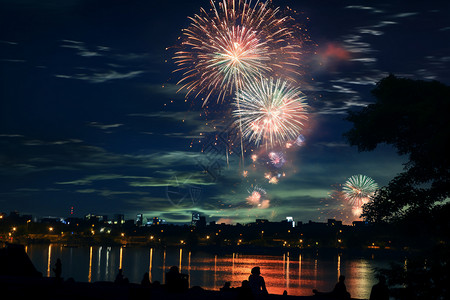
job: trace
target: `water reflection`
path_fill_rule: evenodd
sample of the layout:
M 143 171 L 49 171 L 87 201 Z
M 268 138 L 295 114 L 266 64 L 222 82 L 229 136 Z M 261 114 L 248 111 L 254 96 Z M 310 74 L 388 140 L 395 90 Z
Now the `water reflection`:
M 48 257 L 47 260 L 47 277 L 50 277 L 51 275 L 50 276 L 51 272 L 50 274 L 51 266 L 51 250 L 52 246 L 51 243 L 48 247 L 47 256 Z
M 92 245 L 89 250 L 90 254 L 89 255 L 89 269 L 88 278 L 88 282 L 91 282 L 92 280 L 92 251 L 93 249 Z
M 282 294 L 285 289 L 289 295 L 311 295 L 314 288 L 325 291 L 333 289 L 339 275 L 345 275 L 348 289 L 354 298 L 368 298 L 372 285 L 376 283 L 373 271 L 374 267 L 383 267 L 388 265 L 388 261 L 379 259 L 347 257 L 340 254 L 328 256 L 321 256 L 317 254 L 305 253 L 294 255 L 289 252 L 278 255 L 250 255 L 235 253 L 227 255 L 218 255 L 188 251 L 182 248 L 170 249 L 109 247 L 95 246 L 74 248 L 37 245 L 30 245 L 25 249 L 38 270 L 46 270 L 47 277 L 52 275 L 51 270 L 57 258 L 61 258 L 63 265 L 63 278 L 73 277 L 76 281 L 113 281 L 118 269 L 122 268 L 126 277 L 132 282 L 139 283 L 144 273 L 148 271 L 150 280 L 164 283 L 166 270 L 173 266 L 178 266 L 181 271 L 189 275 L 189 286 L 201 286 L 207 289 L 219 289 L 225 282 L 229 281 L 232 287 L 240 286 L 242 281 L 247 279 L 253 266 L 259 266 L 266 283 L 268 291 L 275 294 Z
M 149 264 L 149 279 L 151 283 L 152 281 L 152 269 L 153 253 L 153 248 L 150 248 L 150 252 L 149 257 L 150 255 Z

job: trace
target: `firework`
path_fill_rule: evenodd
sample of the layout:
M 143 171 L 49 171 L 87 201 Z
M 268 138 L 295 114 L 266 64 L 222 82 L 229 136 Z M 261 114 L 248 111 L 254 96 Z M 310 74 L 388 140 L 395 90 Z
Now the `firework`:
M 248 191 L 249 195 L 246 199 L 248 204 L 252 205 L 253 207 L 260 208 L 265 208 L 269 207 L 270 203 L 270 200 L 266 199 L 267 195 L 266 191 L 262 188 L 260 186 L 256 185 L 256 186 L 249 190 Z
M 225 95 L 232 95 L 235 90 L 242 87 L 244 83 L 261 75 L 273 74 L 278 76 L 281 72 L 291 79 L 298 74 L 302 52 L 302 38 L 300 40 L 297 26 L 291 25 L 293 19 L 287 16 L 282 17 L 278 7 L 274 9 L 270 7 L 270 1 L 264 2 L 257 1 L 253 6 L 248 0 L 222 0 L 217 4 L 211 0 L 211 10 L 201 9 L 199 14 L 189 18 L 191 23 L 187 29 L 183 30 L 182 41 L 182 50 L 175 53 L 174 60 L 178 67 L 177 71 L 183 72 L 183 78 L 177 83 L 183 86 L 179 89 L 187 88 L 188 94 L 194 93 L 196 97 L 201 94 L 205 94 L 204 105 L 213 92 L 218 92 L 218 101 L 223 100 Z
M 285 159 L 283 153 L 279 152 L 270 152 L 268 155 L 270 162 L 274 167 L 279 168 L 283 166 L 286 160 Z
M 355 206 L 353 207 L 352 208 L 352 213 L 355 217 L 359 218 L 361 215 L 363 211 L 362 207 L 359 207 Z
M 303 127 L 303 121 L 307 120 L 305 98 L 299 89 L 292 87 L 285 81 L 260 78 L 259 80 L 247 85 L 244 89 L 240 90 L 236 93 L 236 100 L 234 104 L 233 116 L 237 118 L 236 122 L 241 126 L 243 136 L 257 145 L 263 142 L 273 147 L 275 144 L 284 145 L 287 141 L 296 139 Z
M 297 146 L 301 146 L 303 145 L 305 141 L 305 137 L 301 134 L 300 134 L 295 141 L 295 143 Z
M 343 186 L 343 190 L 345 197 L 349 204 L 357 208 L 359 208 L 364 204 L 368 203 L 375 192 L 378 188 L 378 186 L 373 179 L 364 175 L 355 175 L 350 177 Z
M 279 180 L 278 181 L 278 177 L 274 176 L 270 178 L 268 182 L 272 184 L 277 184 Z

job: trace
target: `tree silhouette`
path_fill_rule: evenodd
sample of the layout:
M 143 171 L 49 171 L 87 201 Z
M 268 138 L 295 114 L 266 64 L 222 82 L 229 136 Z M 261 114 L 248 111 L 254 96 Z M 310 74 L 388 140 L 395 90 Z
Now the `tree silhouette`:
M 450 195 L 450 87 L 436 81 L 425 81 L 400 78 L 390 75 L 380 81 L 372 92 L 376 99 L 376 103 L 370 105 L 359 111 L 350 111 L 346 119 L 353 123 L 353 128 L 344 134 L 350 145 L 357 146 L 359 151 L 372 151 L 380 144 L 384 143 L 394 146 L 400 155 L 408 156 L 408 161 L 404 166 L 404 171 L 391 180 L 387 186 L 380 189 L 373 201 L 364 207 L 363 216 L 370 221 L 390 221 L 397 220 L 418 212 L 426 213 L 446 200 Z

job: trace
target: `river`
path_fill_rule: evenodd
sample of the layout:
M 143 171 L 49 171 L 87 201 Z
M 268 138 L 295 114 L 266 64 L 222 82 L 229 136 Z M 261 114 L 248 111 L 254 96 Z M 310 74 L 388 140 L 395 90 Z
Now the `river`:
M 285 289 L 289 295 L 312 295 L 312 289 L 323 291 L 331 290 L 340 275 L 345 275 L 347 288 L 353 298 L 368 299 L 372 285 L 376 283 L 375 268 L 382 268 L 387 267 L 392 259 L 378 254 L 355 255 L 332 253 L 322 254 L 320 250 L 316 252 L 292 252 L 284 251 L 274 255 L 255 255 L 235 253 L 219 255 L 203 252 L 191 252 L 186 249 L 164 249 L 140 247 L 110 247 L 102 246 L 80 247 L 65 247 L 55 244 L 46 245 L 38 244 L 27 245 L 25 250 L 35 266 L 44 276 L 54 276 L 52 269 L 58 257 L 62 262 L 62 277 L 86 282 L 105 281 L 114 281 L 118 269 L 122 268 L 125 276 L 131 282 L 140 283 L 144 273 L 148 272 L 151 281 L 159 281 L 164 284 L 165 274 L 171 266 L 178 266 L 181 272 L 189 275 L 189 285 L 217 290 L 229 281 L 232 287 L 240 286 L 241 282 L 249 277 L 251 269 L 258 265 L 261 269 L 261 274 L 265 279 L 269 293 L 282 294 Z

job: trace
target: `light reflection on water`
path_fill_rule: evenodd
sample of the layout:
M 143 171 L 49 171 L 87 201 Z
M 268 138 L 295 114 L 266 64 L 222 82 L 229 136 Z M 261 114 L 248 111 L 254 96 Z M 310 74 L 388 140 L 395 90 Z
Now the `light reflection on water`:
M 118 268 L 123 268 L 124 275 L 132 282 L 140 283 L 144 274 L 148 271 L 150 281 L 165 282 L 165 274 L 171 266 L 178 266 L 181 271 L 189 275 L 189 285 L 218 290 L 225 282 L 229 281 L 232 287 L 240 286 L 242 281 L 247 279 L 253 266 L 260 266 L 269 293 L 280 294 L 285 290 L 291 295 L 312 295 L 312 289 L 327 291 L 332 289 L 340 275 L 345 275 L 347 288 L 353 297 L 365 299 L 369 298 L 371 286 L 376 283 L 374 272 L 374 267 L 387 267 L 389 260 L 371 257 L 354 257 L 343 255 L 319 255 L 311 253 L 292 254 L 288 252 L 277 255 L 253 255 L 234 253 L 227 255 L 216 255 L 208 253 L 192 252 L 186 249 L 159 249 L 140 247 L 107 247 L 97 246 L 73 248 L 68 248 L 57 245 L 28 245 L 26 250 L 35 267 L 45 275 L 50 276 L 54 275 L 52 270 L 58 257 L 62 262 L 62 276 L 67 279 L 71 277 L 78 281 L 114 281 Z

